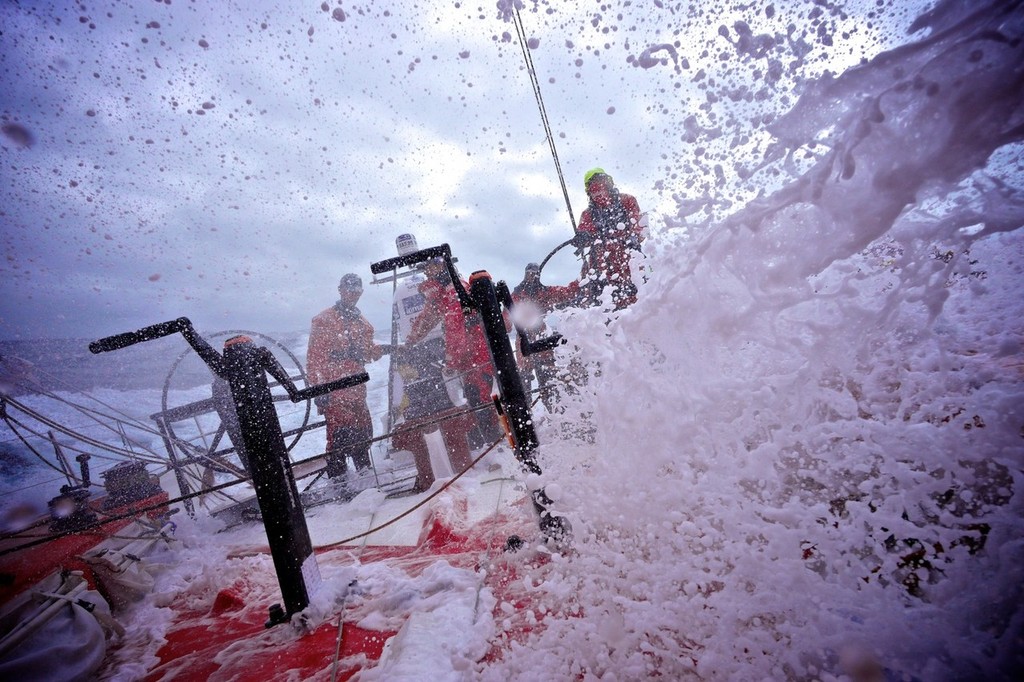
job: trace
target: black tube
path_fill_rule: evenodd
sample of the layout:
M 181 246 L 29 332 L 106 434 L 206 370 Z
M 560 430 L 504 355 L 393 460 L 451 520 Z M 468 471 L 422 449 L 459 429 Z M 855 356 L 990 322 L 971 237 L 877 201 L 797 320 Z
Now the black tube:
M 319 396 L 334 391 L 347 388 L 368 382 L 369 377 L 366 371 L 348 376 L 329 382 L 295 391 L 295 393 L 290 395 L 292 402 L 298 402 Z
M 560 250 L 574 241 L 575 237 L 570 238 L 557 246 L 550 252 L 547 255 L 541 262 L 539 267 L 539 271 L 542 271 L 547 262 Z
M 424 249 L 408 254 L 391 258 L 371 264 L 370 268 L 372 274 L 379 274 L 396 269 L 400 267 L 406 267 L 430 260 L 430 259 L 440 257 L 450 261 L 451 257 L 451 252 L 448 244 L 441 245 Z
M 89 344 L 89 350 L 94 354 L 111 351 L 127 347 L 142 342 L 173 334 L 192 326 L 188 318 L 182 317 L 173 320 L 152 325 L 136 331 L 122 333 L 100 339 Z
M 517 458 L 533 473 L 541 473 L 532 454 L 538 444 L 529 403 L 515 360 L 515 356 L 508 337 L 496 287 L 488 273 L 479 270 L 470 277 L 470 290 L 474 305 L 480 312 L 484 331 L 496 372 L 501 402 L 507 416 L 515 444 Z
M 287 617 L 308 607 L 311 592 L 316 589 L 320 579 L 294 476 L 291 469 L 279 420 L 275 410 L 266 373 L 266 350 L 255 346 L 248 337 L 235 337 L 225 342 L 223 365 L 234 403 L 244 447 L 249 463 L 249 471 L 262 516 L 285 607 L 283 612 Z M 269 625 L 281 621 L 272 617 Z
M 86 453 L 77 455 L 76 460 L 80 463 L 81 481 L 82 479 L 81 488 L 88 489 L 91 484 L 89 467 L 88 463 L 90 459 L 90 455 Z
M 560 333 L 556 333 L 548 337 L 531 342 L 524 333 L 520 331 L 519 335 L 523 356 L 527 356 L 551 350 L 558 346 L 567 342 Z
M 534 426 L 530 404 L 515 360 L 515 356 L 506 330 L 500 302 L 512 303 L 507 286 L 502 282 L 495 286 L 489 274 L 484 271 L 477 271 L 470 278 L 470 292 L 474 305 L 480 312 L 483 324 L 483 329 L 497 374 L 500 402 L 511 430 L 515 454 L 521 465 L 528 472 L 539 475 L 543 473 L 536 459 L 538 440 Z M 571 537 L 571 526 L 566 518 L 554 514 L 549 510 L 552 502 L 543 489 L 536 489 L 531 492 L 533 504 L 539 518 L 540 529 L 544 535 L 558 546 L 564 545 Z

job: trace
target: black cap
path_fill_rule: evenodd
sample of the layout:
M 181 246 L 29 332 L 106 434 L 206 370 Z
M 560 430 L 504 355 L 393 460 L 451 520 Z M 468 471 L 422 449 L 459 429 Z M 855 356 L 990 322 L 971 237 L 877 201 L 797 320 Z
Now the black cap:
M 341 279 L 339 285 L 339 289 L 357 289 L 362 290 L 363 286 L 361 278 L 356 273 L 347 273 Z
M 528 271 L 540 271 L 540 265 L 535 262 L 531 262 L 526 265 L 525 269 L 528 273 Z

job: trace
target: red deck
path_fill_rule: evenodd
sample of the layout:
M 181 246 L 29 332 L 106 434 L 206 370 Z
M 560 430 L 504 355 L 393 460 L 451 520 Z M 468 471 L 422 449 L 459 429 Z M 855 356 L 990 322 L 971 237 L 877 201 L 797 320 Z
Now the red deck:
M 338 679 L 347 679 L 359 670 L 376 666 L 386 643 L 398 630 L 367 630 L 354 624 L 367 614 L 350 602 L 342 615 L 337 610 L 309 632 L 285 623 L 266 630 L 268 607 L 281 600 L 273 571 L 258 571 L 221 589 L 208 610 L 189 609 L 182 598 L 170 606 L 177 614 L 165 635 L 166 641 L 157 654 L 161 662 L 150 673 L 147 680 L 198 679 L 266 680 L 273 679 L 309 679 L 330 674 L 338 644 L 339 614 L 344 619 L 337 671 Z M 449 510 L 443 519 L 435 514 L 428 515 L 415 546 L 336 547 L 318 553 L 320 568 L 384 562 L 412 577 L 442 559 L 454 567 L 477 571 L 496 598 L 495 620 L 503 623 L 502 634 L 492 645 L 486 660 L 497 660 L 511 641 L 521 641 L 533 630 L 543 625 L 543 614 L 535 614 L 518 578 L 525 571 L 544 571 L 548 556 L 525 550 L 508 558 L 503 551 L 506 538 L 513 533 L 532 538 L 538 535 L 532 511 L 519 506 L 464 528 L 465 499 L 453 513 Z M 502 602 L 515 606 L 511 614 L 500 608 Z

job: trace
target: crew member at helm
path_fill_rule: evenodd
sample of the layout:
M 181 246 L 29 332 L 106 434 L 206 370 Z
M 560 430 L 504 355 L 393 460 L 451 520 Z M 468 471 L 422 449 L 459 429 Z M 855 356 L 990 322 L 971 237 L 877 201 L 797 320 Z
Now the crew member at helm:
M 589 200 L 589 207 L 583 211 L 572 243 L 584 260 L 581 272 L 581 286 L 584 290 L 583 301 L 584 305 L 595 305 L 606 288 L 610 288 L 615 311 L 625 308 L 636 302 L 637 288 L 631 279 L 630 264 L 631 252 L 639 252 L 644 237 L 640 210 L 636 198 L 618 191 L 611 176 L 600 168 L 588 170 L 584 177 L 585 187 Z

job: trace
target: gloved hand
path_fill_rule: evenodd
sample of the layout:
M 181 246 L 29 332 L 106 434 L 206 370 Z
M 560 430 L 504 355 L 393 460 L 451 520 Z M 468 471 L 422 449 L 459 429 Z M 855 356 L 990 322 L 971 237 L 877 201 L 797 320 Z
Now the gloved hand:
M 316 407 L 318 415 L 323 415 L 328 405 L 329 401 L 329 395 L 321 395 L 317 396 L 313 399 Z
M 605 282 L 598 280 L 591 280 L 585 284 L 581 285 L 573 305 L 583 308 L 592 306 L 597 304 L 604 290 Z
M 590 232 L 577 231 L 572 241 L 572 245 L 578 249 L 588 246 L 593 240 L 593 236 Z
M 391 347 L 391 359 L 393 363 L 397 365 L 402 364 L 408 364 L 409 348 L 404 345 L 396 344 Z

